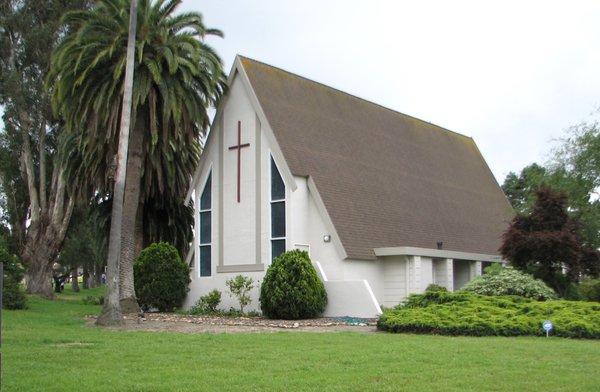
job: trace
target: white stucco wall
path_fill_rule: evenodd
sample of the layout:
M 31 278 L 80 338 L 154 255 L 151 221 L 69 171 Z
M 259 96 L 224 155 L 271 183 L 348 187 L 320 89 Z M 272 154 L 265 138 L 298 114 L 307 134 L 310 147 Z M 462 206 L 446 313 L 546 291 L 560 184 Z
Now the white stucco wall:
M 434 283 L 444 287 L 450 291 L 453 291 L 453 259 L 437 258 L 439 259 L 433 259 Z
M 409 275 L 409 264 L 407 258 L 402 256 L 398 256 L 394 257 L 389 257 L 383 264 L 383 299 L 382 304 L 386 307 L 392 307 L 397 305 L 405 299 L 408 293 Z
M 461 288 L 471 279 L 470 274 L 471 272 L 470 261 L 462 260 L 454 260 L 453 265 L 454 275 L 453 284 L 454 290 L 458 290 Z

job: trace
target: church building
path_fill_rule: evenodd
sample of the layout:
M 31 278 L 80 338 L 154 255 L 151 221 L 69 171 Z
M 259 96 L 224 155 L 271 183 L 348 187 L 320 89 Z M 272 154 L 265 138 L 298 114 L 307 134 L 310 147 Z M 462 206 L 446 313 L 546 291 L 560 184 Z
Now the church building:
M 422 292 L 432 283 L 458 290 L 490 263 L 502 261 L 498 251 L 502 233 L 512 216 L 511 207 L 472 138 L 459 134 L 255 60 L 237 56 L 229 77 L 229 90 L 218 108 L 186 200 L 193 200 L 195 211 L 194 243 L 186 259 L 192 269 L 190 288 L 185 307 L 192 306 L 201 296 L 216 288 L 223 293 L 222 308 L 237 307 L 235 300 L 227 295 L 226 280 L 240 274 L 253 278 L 252 302 L 248 309 L 260 310 L 259 297 L 260 284 L 272 260 L 286 250 L 299 249 L 307 251 L 327 291 L 329 301 L 324 316 L 376 317 L 383 307 L 394 307 L 410 294 Z

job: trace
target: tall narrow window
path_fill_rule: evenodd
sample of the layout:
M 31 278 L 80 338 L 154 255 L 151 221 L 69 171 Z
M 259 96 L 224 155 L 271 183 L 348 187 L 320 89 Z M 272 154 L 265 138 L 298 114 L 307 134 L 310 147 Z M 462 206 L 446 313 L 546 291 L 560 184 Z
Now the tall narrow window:
M 278 169 L 272 157 L 271 158 L 270 162 L 271 170 L 271 190 L 270 194 L 271 220 L 271 253 L 272 259 L 285 252 L 286 242 L 285 196 L 285 185 Z
M 212 224 L 211 220 L 212 204 L 211 180 L 212 172 L 208 175 L 200 200 L 200 210 L 199 214 L 200 226 L 200 254 L 199 276 L 211 276 L 211 252 Z

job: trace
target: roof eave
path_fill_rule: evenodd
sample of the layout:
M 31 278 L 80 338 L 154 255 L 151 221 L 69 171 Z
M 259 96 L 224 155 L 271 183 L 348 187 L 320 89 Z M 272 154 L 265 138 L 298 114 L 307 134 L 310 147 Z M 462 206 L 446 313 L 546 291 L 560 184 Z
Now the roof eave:
M 379 257 L 388 256 L 419 256 L 439 258 L 457 259 L 468 260 L 494 262 L 503 262 L 502 257 L 499 255 L 486 254 L 467 252 L 446 250 L 414 247 L 402 246 L 400 247 L 388 247 L 376 248 L 374 249 L 375 255 Z

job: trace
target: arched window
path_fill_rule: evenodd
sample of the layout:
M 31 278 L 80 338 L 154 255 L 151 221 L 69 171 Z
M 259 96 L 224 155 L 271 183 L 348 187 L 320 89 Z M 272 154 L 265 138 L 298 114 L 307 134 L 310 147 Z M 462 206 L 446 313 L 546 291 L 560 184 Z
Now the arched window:
M 199 215 L 200 227 L 199 256 L 200 254 L 199 276 L 211 276 L 211 254 L 212 232 L 212 191 L 211 182 L 212 172 L 210 172 L 206 181 L 204 187 L 200 200 L 200 208 Z

